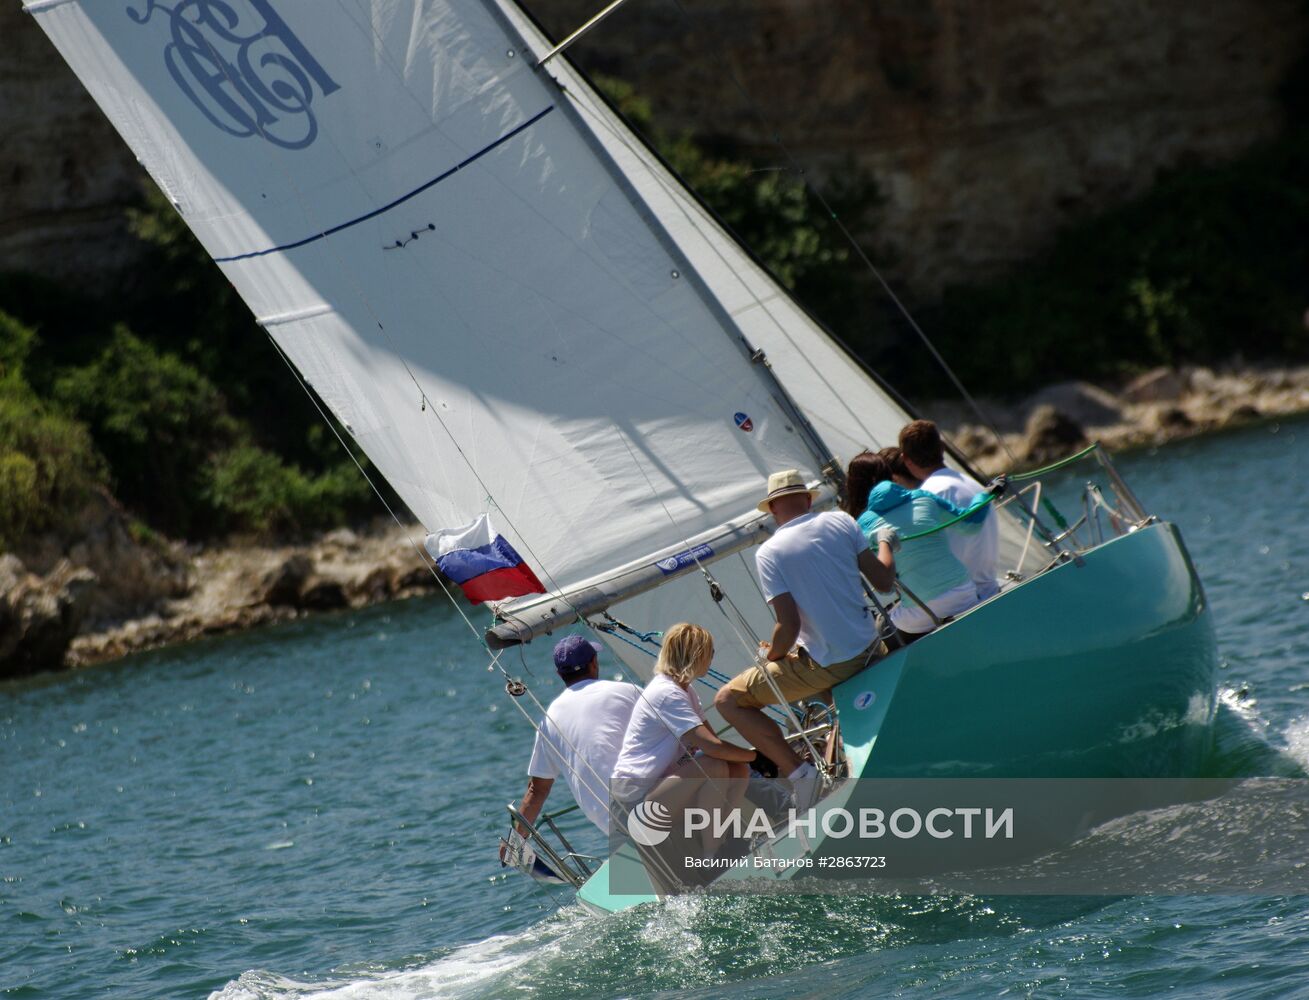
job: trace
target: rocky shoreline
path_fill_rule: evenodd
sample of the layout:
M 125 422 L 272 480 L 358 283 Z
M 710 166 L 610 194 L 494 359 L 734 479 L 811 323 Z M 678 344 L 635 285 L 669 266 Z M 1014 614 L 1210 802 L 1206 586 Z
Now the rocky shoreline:
M 88 508 L 71 539 L 40 538 L 19 552 L 0 555 L 0 679 L 112 660 L 138 651 L 282 621 L 319 611 L 355 607 L 430 593 L 440 588 L 429 559 L 413 543 L 421 540 L 421 528 L 380 520 L 363 530 L 337 529 L 303 545 L 230 544 L 208 549 L 165 540 L 142 532 L 109 496 L 99 496 Z M 928 410 L 984 475 L 1043 465 L 1098 440 L 1113 451 L 1156 444 L 1309 411 L 1309 368 L 1232 368 L 1158 368 L 1114 389 L 1078 382 L 1055 384 L 1016 404 L 980 400 L 1003 437 L 1009 453 L 953 400 Z
M 1309 367 L 1255 367 L 1235 365 L 1222 369 L 1194 367 L 1153 369 L 1119 387 L 1109 388 L 1085 382 L 1068 382 L 1052 385 L 1015 404 L 984 398 L 977 401 L 1003 437 L 1003 448 L 989 428 L 978 425 L 976 416 L 955 400 L 934 405 L 929 410 L 953 442 L 985 476 L 1034 468 L 1055 461 L 1097 440 L 1112 452 L 1152 446 L 1309 411 Z
M 400 526 L 392 522 L 358 532 L 345 528 L 331 531 L 309 544 L 297 546 L 243 546 L 216 548 L 198 553 L 189 559 L 190 589 L 185 595 L 163 601 L 153 613 L 75 636 L 67 647 L 66 666 L 77 667 L 116 658 L 137 651 L 292 619 L 310 613 L 359 607 L 426 594 L 440 588 L 427 557 L 414 549 L 411 538 L 421 543 L 423 532 L 417 525 Z
M 106 497 L 90 505 L 88 536 L 63 551 L 51 540 L 24 553 L 28 562 L 11 553 L 0 556 L 0 678 L 89 665 L 140 651 L 287 620 L 316 612 L 357 607 L 432 593 L 441 587 L 428 558 L 413 546 L 423 536 L 419 527 L 379 520 L 363 530 L 336 529 L 306 544 L 268 545 L 234 543 L 208 549 L 153 538 L 142 542 L 131 538 L 131 521 Z

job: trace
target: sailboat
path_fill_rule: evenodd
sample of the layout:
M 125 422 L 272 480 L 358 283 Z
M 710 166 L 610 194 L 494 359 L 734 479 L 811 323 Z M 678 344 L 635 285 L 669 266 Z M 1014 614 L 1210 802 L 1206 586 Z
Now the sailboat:
M 636 677 L 649 678 L 658 630 L 675 621 L 700 621 L 714 632 L 722 671 L 744 668 L 772 620 L 751 569 L 751 551 L 773 528 L 754 507 L 769 472 L 797 468 L 833 504 L 845 462 L 863 449 L 892 443 L 911 414 L 750 255 L 624 122 L 520 6 L 507 0 L 25 0 L 33 15 L 298 374 L 430 533 L 488 521 L 540 586 L 496 605 L 482 642 L 493 664 L 505 669 L 505 654 L 566 627 L 592 627 Z M 1080 518 L 1064 519 L 1036 479 L 997 510 L 1007 582 L 1000 594 L 836 688 L 826 727 L 838 719 L 848 775 L 1112 776 L 1188 774 L 1206 751 L 1214 713 L 1215 645 L 1203 589 L 1176 527 L 1143 510 L 1102 452 L 1091 450 Z M 606 869 L 568 873 L 586 906 L 612 911 L 653 897 L 652 892 L 610 893 Z

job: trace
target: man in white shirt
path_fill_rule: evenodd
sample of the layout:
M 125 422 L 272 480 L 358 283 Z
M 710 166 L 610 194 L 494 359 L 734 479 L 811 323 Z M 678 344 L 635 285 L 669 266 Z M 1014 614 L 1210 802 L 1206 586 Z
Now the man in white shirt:
M 604 647 L 573 633 L 558 640 L 552 657 L 566 689 L 553 701 L 540 722 L 528 768 L 529 782 L 518 812 L 531 823 L 538 817 L 557 777 L 563 769 L 574 798 L 583 812 L 602 832 L 609 833 L 609 785 L 632 711 L 641 696 L 640 689 L 632 684 L 599 679 L 598 655 Z M 505 846 L 501 846 L 501 861 L 505 859 Z M 519 834 L 526 835 L 526 829 L 519 826 Z
M 945 466 L 943 445 L 936 424 L 926 420 L 915 420 L 904 427 L 899 433 L 899 444 L 906 468 L 913 476 L 921 481 L 920 489 L 948 499 L 957 507 L 966 509 L 984 488 L 969 475 Z M 998 524 L 996 516 L 987 508 L 981 530 L 970 534 L 946 529 L 947 541 L 955 557 L 966 566 L 976 589 L 979 600 L 985 600 L 997 593 Z
M 814 495 L 796 469 L 770 475 L 767 495 L 758 507 L 773 514 L 779 530 L 756 551 L 756 562 L 762 590 L 777 619 L 770 641 L 763 650 L 765 662 L 748 668 L 717 691 L 715 706 L 726 721 L 774 763 L 793 785 L 797 807 L 806 808 L 813 800 L 819 774 L 811 763 L 802 764 L 785 739 L 780 728 L 763 714 L 764 706 L 778 702 L 770 677 L 787 702 L 802 700 L 829 690 L 887 653 L 877 634 L 875 621 L 866 604 L 860 572 L 879 590 L 891 590 L 895 582 L 894 552 L 899 539 L 889 526 L 878 533 L 878 554 L 874 555 L 856 521 L 843 511 L 811 512 Z

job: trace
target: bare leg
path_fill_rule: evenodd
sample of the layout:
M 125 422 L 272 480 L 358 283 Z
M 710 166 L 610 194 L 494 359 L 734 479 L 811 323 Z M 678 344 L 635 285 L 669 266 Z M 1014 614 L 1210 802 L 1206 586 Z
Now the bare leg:
M 656 801 L 668 808 L 674 831 L 680 830 L 680 818 L 685 808 L 696 804 L 703 781 L 703 775 L 696 761 L 688 760 L 678 764 L 645 795 L 646 802 Z M 678 834 L 660 844 L 637 847 L 658 894 L 681 891 L 692 884 L 682 858 L 689 846 L 682 841 Z
M 715 697 L 715 706 L 726 721 L 735 728 L 742 738 L 778 765 L 780 776 L 784 778 L 791 774 L 801 763 L 800 759 L 787 743 L 779 726 L 767 718 L 761 709 L 740 707 L 736 701 L 736 693 L 724 687 L 719 689 Z
M 739 808 L 743 802 L 748 782 L 748 765 L 702 756 L 698 756 L 675 767 L 652 791 L 648 797 L 659 800 L 675 815 L 692 806 L 705 810 L 712 816 L 715 810 Z M 712 857 L 721 845 L 723 837 L 715 835 L 712 823 L 699 831 L 699 852 L 702 857 Z

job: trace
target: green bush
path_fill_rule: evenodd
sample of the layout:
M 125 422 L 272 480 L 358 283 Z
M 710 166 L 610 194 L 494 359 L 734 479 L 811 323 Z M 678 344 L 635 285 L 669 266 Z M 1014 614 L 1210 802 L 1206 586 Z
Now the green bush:
M 45 508 L 41 501 L 36 463 L 27 455 L 17 451 L 0 451 L 0 543 L 10 547 L 34 527 L 37 517 Z
M 55 381 L 55 398 L 89 426 L 97 446 L 112 467 L 117 497 L 167 533 L 183 536 L 207 533 L 206 512 L 196 504 L 203 496 L 209 455 L 231 446 L 237 439 L 240 427 L 228 412 L 222 395 L 196 368 L 172 354 L 161 353 L 120 325 L 98 357 L 88 365 L 69 370 Z
M 0 426 L 0 547 L 13 547 L 27 534 L 61 528 L 78 511 L 92 490 L 104 482 L 104 467 L 85 427 L 37 397 L 21 376 L 23 361 L 36 340 L 34 333 L 0 312 Z
M 18 379 L 22 377 L 24 364 L 36 343 L 36 336 L 34 331 L 6 313 L 0 311 L 0 381 L 8 379 Z
M 208 503 L 218 512 L 225 530 L 248 532 L 264 536 L 324 529 L 341 524 L 369 502 L 371 494 L 366 482 L 352 463 L 344 463 L 319 475 L 308 475 L 299 468 L 285 464 L 279 457 L 255 446 L 241 445 L 216 455 L 207 467 L 205 492 Z

